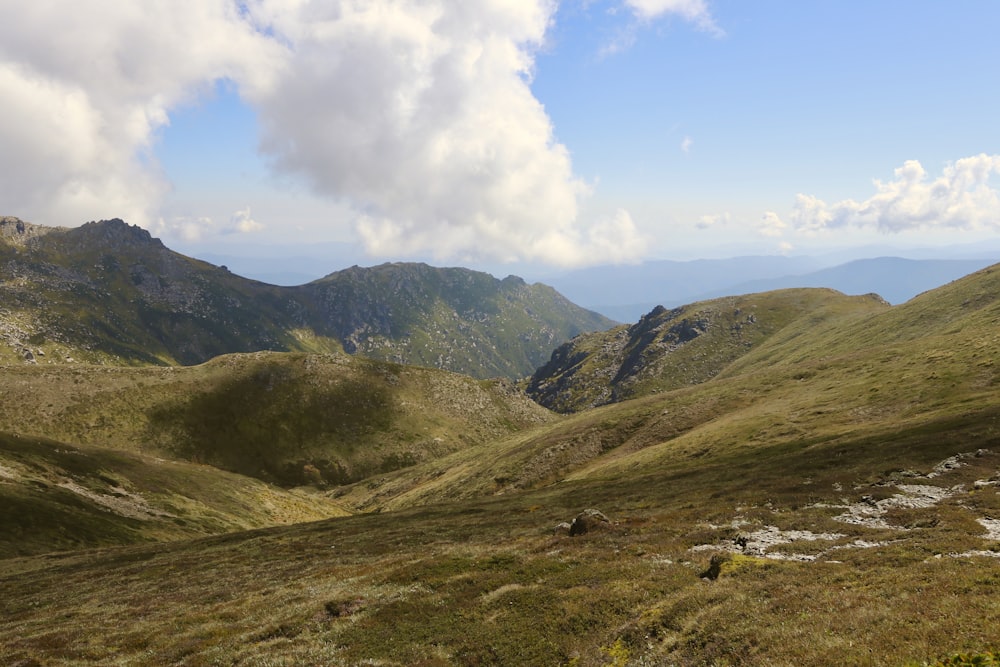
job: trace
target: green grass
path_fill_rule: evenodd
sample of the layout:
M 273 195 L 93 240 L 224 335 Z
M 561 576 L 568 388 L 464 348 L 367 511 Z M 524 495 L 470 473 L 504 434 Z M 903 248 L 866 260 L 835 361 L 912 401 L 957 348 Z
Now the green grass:
M 774 292 L 716 299 L 669 310 L 658 308 L 633 325 L 582 335 L 559 348 L 547 365 L 538 369 L 526 383 L 526 391 L 540 403 L 559 412 L 568 413 L 703 383 L 723 372 L 737 360 L 766 346 L 771 338 L 792 339 L 830 322 L 840 323 L 887 310 L 887 304 L 872 296 L 848 297 L 828 289 L 789 289 Z
M 473 665 L 875 665 L 970 664 L 992 658 L 1000 638 L 999 543 L 987 530 L 1000 516 L 1000 403 L 995 375 L 997 306 L 994 272 L 989 271 L 881 313 L 833 312 L 788 324 L 720 371 L 714 379 L 531 425 L 514 409 L 495 416 L 497 426 L 420 462 L 327 491 L 330 498 L 367 514 L 215 537 L 0 560 L 0 662 L 84 665 L 188 664 Z M 503 396 L 457 377 L 372 364 L 344 376 L 388 390 L 394 407 L 389 426 L 359 417 L 353 433 L 420 437 L 399 422 L 418 417 L 405 409 L 422 394 L 443 412 L 412 424 L 473 428 Z M 266 416 L 260 395 L 276 396 L 277 407 L 307 402 L 304 388 L 335 377 L 271 365 L 277 358 L 219 360 L 237 367 L 212 380 L 213 366 L 183 396 L 197 409 L 224 409 L 212 397 L 234 395 Z M 604 511 L 614 525 L 576 538 L 555 527 L 588 507 Z M 128 384 L 154 395 L 172 382 L 142 370 Z M 80 391 L 104 401 L 97 374 L 82 374 Z M 761 535 L 788 537 L 758 552 L 740 550 Z M 57 405 L 50 412 L 97 419 L 99 413 Z M 884 525 L 844 521 L 877 510 Z M 5 389 L 33 386 L 31 378 L 12 375 Z M 714 558 L 721 563 L 716 579 L 701 578 Z M 942 492 L 934 503 L 905 489 Z M 189 429 L 206 416 L 186 424 L 181 410 L 170 423 Z M 373 401 L 362 383 L 357 401 Z
M 0 561 L 5 626 L 0 633 L 3 660 L 49 659 L 72 664 L 213 663 L 438 664 L 609 664 L 609 647 L 627 650 L 631 664 L 899 664 L 989 646 L 1000 618 L 994 560 L 934 556 L 981 543 L 958 518 L 967 512 L 959 503 L 936 509 L 943 523 L 880 549 L 842 549 L 815 563 L 760 561 L 726 568 L 714 583 L 699 579 L 711 554 L 689 548 L 729 533 L 708 528 L 742 514 L 747 520 L 778 524 L 783 528 L 852 530 L 830 520 L 835 510 L 805 510 L 806 502 L 833 501 L 838 495 L 821 475 L 809 486 L 782 483 L 773 466 L 805 467 L 806 452 L 776 452 L 759 460 L 731 455 L 708 467 L 668 467 L 650 474 L 561 484 L 532 492 L 185 542 L 63 555 L 54 559 Z M 606 511 L 616 524 L 611 530 L 575 538 L 552 532 L 553 525 L 591 504 Z M 953 472 L 947 483 L 965 483 L 999 467 L 997 454 Z M 868 474 L 873 462 L 861 460 L 856 470 Z
M 0 558 L 90 547 L 181 539 L 259 527 L 299 522 L 349 514 L 342 506 L 315 492 L 282 490 L 247 477 L 225 473 L 217 469 L 91 446 L 73 445 L 42 439 L 0 433 L 0 525 L 5 539 L 0 540 Z
M 130 450 L 206 463 L 287 486 L 306 484 L 335 485 L 408 466 L 496 439 L 530 425 L 550 421 L 553 416 L 501 381 L 482 381 L 446 372 L 362 359 L 341 354 L 258 353 L 221 357 L 197 367 L 123 368 L 78 365 L 66 368 L 17 366 L 5 368 L 0 388 L 0 429 L 64 441 Z

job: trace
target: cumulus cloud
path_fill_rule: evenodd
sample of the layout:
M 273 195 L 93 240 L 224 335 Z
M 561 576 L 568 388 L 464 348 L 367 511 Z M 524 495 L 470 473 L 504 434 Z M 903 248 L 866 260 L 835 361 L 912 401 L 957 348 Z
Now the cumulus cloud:
M 758 224 L 757 229 L 758 233 L 767 237 L 781 237 L 789 226 L 774 211 L 768 211 L 763 214 Z
M 680 148 L 683 153 L 688 154 L 693 146 L 693 139 L 689 136 L 685 136 L 682 140 L 680 144 Z
M 225 234 L 243 234 L 256 232 L 264 229 L 264 225 L 253 219 L 251 215 L 251 209 L 248 205 L 245 209 L 239 210 L 233 213 L 231 217 L 229 227 L 222 232 Z
M 875 194 L 863 201 L 848 199 L 830 205 L 812 195 L 798 194 L 791 219 L 796 229 L 809 233 L 848 227 L 874 228 L 882 232 L 893 233 L 909 230 L 950 229 L 964 230 L 1000 229 L 1000 193 L 995 186 L 994 177 L 1000 173 L 1000 155 L 981 154 L 960 159 L 945 166 L 940 176 L 931 179 L 919 161 L 909 160 L 894 171 L 895 179 L 887 182 L 874 180 Z
M 177 237 L 186 242 L 192 243 L 200 241 L 204 238 L 205 234 L 213 229 L 214 223 L 210 217 L 204 216 L 199 217 L 183 216 L 168 218 L 161 217 L 149 223 L 146 228 L 155 236 L 159 237 L 164 236 Z
M 260 148 L 277 174 L 301 178 L 317 193 L 357 210 L 357 230 L 371 252 L 382 255 L 421 253 L 574 263 L 599 254 L 623 258 L 643 246 L 627 213 L 602 222 L 579 214 L 590 187 L 574 175 L 568 150 L 556 141 L 550 118 L 529 88 L 535 58 L 555 14 L 557 0 L 408 0 L 149 0 L 139 3 L 102 0 L 67 5 L 59 0 L 0 5 L 0 142 L 8 167 L 0 184 L 0 197 L 14 214 L 29 211 L 41 221 L 68 224 L 115 215 L 149 227 L 188 229 L 195 216 L 182 223 L 163 223 L 157 210 L 170 185 L 156 167 L 151 148 L 174 108 L 197 99 L 222 78 L 236 84 L 241 98 L 256 109 L 261 129 Z M 247 231 L 256 225 L 248 215 L 227 228 Z
M 720 214 L 710 214 L 701 216 L 696 224 L 696 228 L 704 230 L 712 229 L 729 224 L 731 220 L 731 214 L 728 212 Z
M 575 264 L 606 250 L 606 244 L 616 239 L 616 256 L 642 250 L 632 225 L 619 224 L 613 236 L 605 234 L 606 222 L 584 223 L 578 211 L 590 188 L 574 175 L 568 150 L 556 141 L 551 121 L 529 87 L 535 55 L 552 20 L 557 4 L 542 0 L 533 2 L 434 0 L 405 3 L 377 0 L 333 3 L 306 0 L 292 4 L 265 0 L 252 7 L 253 16 L 292 51 L 275 86 L 250 93 L 263 127 L 262 148 L 277 170 L 302 176 L 317 192 L 352 203 L 359 211 L 357 230 L 369 253 L 384 256 L 430 253 L 439 258 L 465 257 Z
M 0 134 L 5 166 L 0 183 L 0 198 L 11 213 L 30 212 L 51 223 L 77 224 L 82 220 L 119 216 L 144 225 L 152 224 L 155 206 L 168 187 L 150 159 L 149 149 L 156 130 L 167 123 L 169 110 L 215 79 L 230 76 L 248 79 L 266 70 L 267 59 L 274 49 L 242 18 L 234 5 L 224 0 L 150 0 L 140 3 L 99 0 L 70 4 L 56 0 L 38 0 L 30 3 L 0 3 Z
M 699 29 L 721 38 L 725 33 L 715 22 L 705 0 L 623 0 L 622 6 L 638 20 L 621 29 L 614 38 L 602 47 L 600 53 L 602 57 L 611 56 L 629 49 L 635 44 L 643 27 L 650 22 L 665 16 L 676 16 L 693 24 Z M 617 5 L 608 12 L 616 15 Z

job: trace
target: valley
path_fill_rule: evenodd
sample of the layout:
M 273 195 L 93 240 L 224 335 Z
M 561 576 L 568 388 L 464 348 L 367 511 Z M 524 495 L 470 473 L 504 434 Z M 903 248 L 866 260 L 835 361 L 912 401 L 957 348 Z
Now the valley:
M 26 262 L 20 249 L 5 256 L 3 323 L 20 344 L 46 353 L 27 361 L 18 346 L 8 346 L 0 389 L 0 663 L 15 665 L 803 665 L 931 665 L 996 661 L 1000 622 L 1000 266 L 989 267 L 893 307 L 877 296 L 848 296 L 826 289 L 791 289 L 707 300 L 672 309 L 654 308 L 633 325 L 596 320 L 562 329 L 503 314 L 527 308 L 513 301 L 480 318 L 485 333 L 503 316 L 509 339 L 551 345 L 540 362 L 519 347 L 516 373 L 491 380 L 436 367 L 419 355 L 408 364 L 378 353 L 381 331 L 427 330 L 419 314 L 361 287 L 378 283 L 391 294 L 424 292 L 459 314 L 470 312 L 495 285 L 478 276 L 416 267 L 405 285 L 393 277 L 400 267 L 348 272 L 338 287 L 312 286 L 332 302 L 355 304 L 354 342 L 329 328 L 312 328 L 301 346 L 230 350 L 184 365 L 173 352 L 194 329 L 157 328 L 158 346 L 144 354 L 145 331 L 119 314 L 115 332 L 136 331 L 126 346 L 73 327 L 98 284 L 93 275 L 60 296 L 59 317 L 38 328 L 37 283 L 12 270 Z M 264 327 L 256 295 L 238 298 L 247 327 Z M 288 306 L 283 297 L 262 297 L 275 314 Z M 609 521 L 585 520 L 588 509 L 599 510 Z M 214 303 L 203 292 L 188 303 Z

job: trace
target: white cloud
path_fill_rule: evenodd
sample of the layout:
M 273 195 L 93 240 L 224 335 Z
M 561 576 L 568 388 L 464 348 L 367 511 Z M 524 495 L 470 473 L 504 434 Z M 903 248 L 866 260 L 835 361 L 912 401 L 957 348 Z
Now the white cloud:
M 189 223 L 162 222 L 160 206 L 169 186 L 153 161 L 151 147 L 175 108 L 196 99 L 222 78 L 235 82 L 241 97 L 256 108 L 262 130 L 260 147 L 278 174 L 299 177 L 320 194 L 357 210 L 358 230 L 371 252 L 383 255 L 418 252 L 571 263 L 599 254 L 622 257 L 642 250 L 634 230 L 620 215 L 612 223 L 584 221 L 578 211 L 590 188 L 573 174 L 568 150 L 556 141 L 550 119 L 529 88 L 535 56 L 555 15 L 557 0 L 365 0 L 149 0 L 139 3 L 102 0 L 68 4 L 60 0 L 0 4 L 0 148 L 7 166 L 0 175 L 0 199 L 11 213 L 58 225 L 116 216 L 144 226 L 193 230 Z M 248 214 L 235 227 L 253 228 Z
M 731 220 L 731 214 L 728 212 L 720 214 L 711 214 L 701 216 L 696 224 L 696 227 L 703 230 L 712 229 L 729 224 Z
M 876 193 L 865 201 L 844 200 L 831 205 L 811 195 L 798 194 L 791 219 L 796 229 L 809 233 L 848 227 L 872 228 L 891 233 L 913 230 L 948 229 L 969 230 L 1000 229 L 1000 193 L 991 182 L 994 176 L 1000 174 L 1000 155 L 981 154 L 957 160 L 945 166 L 940 177 L 930 179 L 919 161 L 911 160 L 895 170 L 895 179 L 888 182 L 874 181 Z
M 245 209 L 239 210 L 233 213 L 231 217 L 229 227 L 222 232 L 225 234 L 231 234 L 238 233 L 243 234 L 256 232 L 264 229 L 264 225 L 254 220 L 251 215 L 251 209 L 248 205 Z
M 686 135 L 682 140 L 680 144 L 680 148 L 683 153 L 688 154 L 690 151 L 694 143 L 692 138 Z
M 175 237 L 189 243 L 197 242 L 203 239 L 206 232 L 213 230 L 214 226 L 213 220 L 208 217 L 191 217 L 180 216 L 167 219 L 161 217 L 151 222 L 147 226 L 148 230 L 156 237 Z
M 705 0 L 624 0 L 624 4 L 632 10 L 635 15 L 644 20 L 652 20 L 668 14 L 677 15 L 699 27 L 699 29 L 718 35 L 723 34 L 722 30 L 716 25 Z
M 28 3 L 0 3 L 0 136 L 5 165 L 0 180 L 0 199 L 12 214 L 29 214 L 40 222 L 77 225 L 84 220 L 120 216 L 140 225 L 153 225 L 155 208 L 168 186 L 151 161 L 148 150 L 156 130 L 168 123 L 168 111 L 216 78 L 231 76 L 248 79 L 267 70 L 266 63 L 274 49 L 243 21 L 232 3 L 221 0 L 150 0 L 139 3 L 99 0 L 68 4 L 59 0 L 39 0 Z
M 781 237 L 788 228 L 788 224 L 781 220 L 779 216 L 774 211 L 768 211 L 763 214 L 758 224 L 757 229 L 758 233 L 767 237 Z
M 389 256 L 429 252 L 440 258 L 457 256 L 509 260 L 537 260 L 567 264 L 595 255 L 593 244 L 609 240 L 579 219 L 579 205 L 589 188 L 574 176 L 568 150 L 555 140 L 552 123 L 529 87 L 536 50 L 540 47 L 555 10 L 555 2 L 428 0 L 404 3 L 377 0 L 335 3 L 306 0 L 293 4 L 264 0 L 251 10 L 292 52 L 275 86 L 250 93 L 264 129 L 262 148 L 277 170 L 305 178 L 316 192 L 352 203 L 360 212 L 357 229 L 370 254 Z M 618 248 L 636 249 L 631 237 L 622 235 Z
M 637 41 L 640 29 L 646 24 L 665 16 L 672 15 L 677 16 L 693 24 L 699 29 L 721 38 L 725 33 L 715 22 L 705 0 L 623 0 L 622 4 L 637 20 L 621 28 L 613 38 L 601 48 L 599 55 L 602 57 L 611 56 L 630 49 Z M 607 10 L 612 15 L 617 14 L 617 7 L 613 6 Z

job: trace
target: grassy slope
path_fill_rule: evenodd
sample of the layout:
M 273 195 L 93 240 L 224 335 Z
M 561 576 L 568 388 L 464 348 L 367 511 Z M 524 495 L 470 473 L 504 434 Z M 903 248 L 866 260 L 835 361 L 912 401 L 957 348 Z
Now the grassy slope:
M 49 660 L 80 664 L 361 664 L 463 664 L 894 665 L 999 643 L 1000 614 L 994 521 L 1000 520 L 1000 439 L 996 368 L 1000 273 L 992 269 L 880 314 L 848 313 L 785 329 L 704 384 L 606 406 L 347 489 L 341 501 L 399 510 L 201 541 L 0 562 L 1 660 Z M 616 522 L 609 530 L 572 538 L 551 528 L 586 507 L 599 507 Z M 787 543 L 741 552 L 736 538 L 752 542 L 762 535 L 786 536 Z M 713 556 L 732 553 L 714 581 L 701 579 Z M 868 516 L 878 508 L 883 525 L 845 522 L 838 516 Z M 893 502 L 913 487 L 915 502 Z
M 828 289 L 788 289 L 774 292 L 716 299 L 669 310 L 657 307 L 635 324 L 579 336 L 556 350 L 547 364 L 539 368 L 527 383 L 527 392 L 543 405 L 560 412 L 575 412 L 601 405 L 702 383 L 714 377 L 737 359 L 757 349 L 772 337 L 786 329 L 805 330 L 817 323 L 842 318 L 851 313 L 866 314 L 884 311 L 888 305 L 876 296 L 849 297 Z
M 79 362 L 119 365 L 138 364 L 194 364 L 224 353 L 273 349 L 330 352 L 342 349 L 337 340 L 310 334 L 302 322 L 301 307 L 291 302 L 289 290 L 239 277 L 222 268 L 172 252 L 143 230 L 114 219 L 70 229 L 51 229 L 27 241 L 0 237 L 0 292 L 5 300 L 0 319 L 13 335 L 0 346 L 0 363 L 20 361 L 25 349 L 33 351 L 39 363 L 62 364 L 68 356 Z
M 340 339 L 349 353 L 357 352 L 371 358 L 448 369 L 478 377 L 523 377 L 544 362 L 553 347 L 582 332 L 606 329 L 615 323 L 602 316 L 575 306 L 549 286 L 528 283 L 512 275 L 501 281 L 486 273 L 457 268 L 439 268 L 413 263 L 389 263 L 369 268 L 351 267 L 293 290 L 322 316 L 316 321 L 317 332 Z
M 90 446 L 74 446 L 44 439 L 0 433 L 0 521 L 5 537 L 0 543 L 0 558 L 84 547 L 179 539 L 347 515 L 343 508 L 318 493 L 284 491 L 252 479 L 222 472 L 217 469 Z
M 256 353 L 221 357 L 200 366 L 176 368 L 71 367 L 15 366 L 5 368 L 0 390 L 0 429 L 65 441 L 139 451 L 217 465 L 222 468 L 290 486 L 307 483 L 341 483 L 400 468 L 498 438 L 529 425 L 551 420 L 551 415 L 502 381 L 482 381 L 442 371 L 377 362 L 342 354 Z

